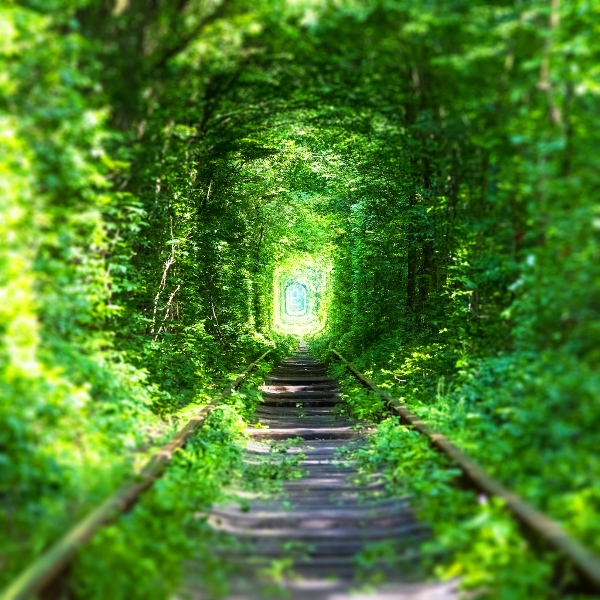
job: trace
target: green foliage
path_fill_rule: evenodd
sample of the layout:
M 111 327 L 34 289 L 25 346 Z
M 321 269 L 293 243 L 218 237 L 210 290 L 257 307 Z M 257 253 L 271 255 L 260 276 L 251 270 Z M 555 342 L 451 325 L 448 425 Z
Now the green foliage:
M 131 512 L 121 518 L 117 524 L 104 528 L 80 556 L 75 566 L 72 584 L 78 595 L 93 598 L 166 598 L 176 588 L 180 580 L 184 561 L 194 559 L 208 562 L 213 566 L 206 584 L 217 590 L 226 585 L 228 570 L 226 561 L 216 561 L 213 557 L 216 536 L 201 515 L 214 501 L 223 497 L 223 488 L 238 474 L 242 464 L 240 437 L 243 424 L 235 411 L 225 405 L 214 410 L 199 434 L 176 456 L 173 466 L 155 484 Z
M 227 593 L 233 575 L 239 567 L 226 560 L 229 553 L 244 551 L 242 543 L 211 528 L 206 521 L 207 511 L 213 503 L 230 501 L 245 502 L 236 496 L 237 489 L 265 494 L 280 491 L 283 481 L 300 476 L 299 462 L 304 458 L 302 454 L 286 455 L 287 451 L 297 440 L 271 444 L 267 456 L 255 464 L 243 460 L 244 430 L 247 425 L 235 408 L 247 397 L 240 393 L 227 404 L 215 407 L 198 434 L 177 455 L 164 476 L 159 479 L 136 506 L 113 525 L 104 528 L 78 558 L 70 585 L 78 595 L 91 598 L 141 598 L 160 599 L 168 597 L 178 590 L 185 564 L 199 564 L 202 584 L 214 598 Z
M 564 589 L 564 582 L 558 586 L 553 580 L 553 567 L 557 557 L 542 553 L 523 536 L 517 524 L 501 503 L 460 488 L 457 483 L 460 473 L 448 458 L 432 449 L 425 437 L 408 427 L 399 425 L 397 417 L 391 417 L 381 422 L 369 445 L 355 452 L 360 463 L 367 472 L 382 469 L 392 492 L 411 495 L 416 514 L 432 527 L 434 537 L 421 548 L 425 561 L 428 556 L 436 576 L 444 578 L 459 578 L 463 589 L 477 590 L 478 597 L 493 598 L 569 598 Z M 379 548 L 360 558 L 368 563 L 381 557 L 382 551 L 387 561 L 393 563 L 394 556 L 389 548 Z
M 346 415 L 352 418 L 369 423 L 379 422 L 384 416 L 389 415 L 389 410 L 384 401 L 378 396 L 369 391 L 352 376 L 342 372 L 338 376 L 342 392 L 342 398 L 345 402 L 340 404 L 338 408 L 340 415 Z
M 600 277 L 597 147 L 599 14 L 594 1 L 508 4 L 489 2 L 416 3 L 408 0 L 315 2 L 278 0 L 205 2 L 65 0 L 29 0 L 0 7 L 0 387 L 0 585 L 64 530 L 65 524 L 118 484 L 142 450 L 166 437 L 191 406 L 208 401 L 250 360 L 271 346 L 286 354 L 298 340 L 276 332 L 274 281 L 281 266 L 307 256 L 327 261 L 326 327 L 308 342 L 320 353 L 332 345 L 476 456 L 498 477 L 555 517 L 587 544 L 597 548 L 599 503 L 597 446 Z M 352 415 L 372 421 L 385 415 L 385 408 L 355 389 Z M 230 411 L 249 420 L 257 400 L 250 386 L 231 399 Z M 186 549 L 175 533 L 172 546 Z
M 110 173 L 124 168 L 106 155 L 105 146 L 113 135 L 107 127 L 107 111 L 89 96 L 94 84 L 91 74 L 79 70 L 89 48 L 83 38 L 68 25 L 60 37 L 55 30 L 65 24 L 65 11 L 72 10 L 66 4 L 54 7 L 54 16 L 11 5 L 1 8 L 2 45 L 0 53 L 3 140 L 0 160 L 4 201 L 0 207 L 3 245 L 0 250 L 0 332 L 0 458 L 1 538 L 2 585 L 79 516 L 123 478 L 137 447 L 165 434 L 166 428 L 149 411 L 160 392 L 147 382 L 147 371 L 133 367 L 112 343 L 114 335 L 108 324 L 116 309 L 111 302 L 112 270 L 127 262 L 130 252 L 122 246 L 121 232 L 137 232 L 140 221 L 136 200 L 121 192 L 111 191 Z

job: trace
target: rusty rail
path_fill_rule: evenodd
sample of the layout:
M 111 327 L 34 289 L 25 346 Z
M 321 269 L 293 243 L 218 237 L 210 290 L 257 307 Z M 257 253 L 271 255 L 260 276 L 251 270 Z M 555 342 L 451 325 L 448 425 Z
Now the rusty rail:
M 403 404 L 386 391 L 381 389 L 372 381 L 359 371 L 337 351 L 331 350 L 353 374 L 365 385 L 370 388 L 389 404 L 400 416 L 402 422 L 409 425 L 429 438 L 433 446 L 453 459 L 470 482 L 479 490 L 489 495 L 501 498 L 514 517 L 553 548 L 569 559 L 589 589 L 600 592 L 600 558 L 571 536 L 557 523 L 532 506 L 516 494 L 506 488 L 498 481 L 492 477 L 476 462 L 469 457 L 442 434 L 436 432 Z
M 123 512 L 130 508 L 164 471 L 178 449 L 184 446 L 193 433 L 197 431 L 212 410 L 213 406 L 205 406 L 199 410 L 173 438 L 152 455 L 140 472 L 132 479 L 79 522 L 63 537 L 40 556 L 26 569 L 0 594 L 0 600 L 24 600 L 44 591 L 65 571 L 81 546 L 92 538 L 98 528 L 111 522 Z M 272 350 L 268 350 L 257 359 L 240 375 L 232 382 L 228 384 L 218 398 L 217 402 L 224 399 L 240 386 L 244 379 Z

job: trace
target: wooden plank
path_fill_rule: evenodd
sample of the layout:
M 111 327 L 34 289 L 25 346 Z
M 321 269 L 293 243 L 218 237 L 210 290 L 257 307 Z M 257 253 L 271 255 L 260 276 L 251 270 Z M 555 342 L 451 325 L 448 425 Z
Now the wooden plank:
M 136 502 L 144 491 L 161 475 L 177 450 L 185 445 L 189 438 L 198 430 L 214 406 L 207 406 L 200 409 L 172 439 L 152 455 L 140 473 L 79 522 L 62 538 L 41 555 L 10 584 L 0 595 L 0 600 L 24 600 L 40 593 L 59 576 L 64 572 L 81 546 L 91 539 L 99 527 L 112 521 Z M 217 402 L 226 398 L 242 383 L 244 379 L 272 350 L 268 350 L 255 361 L 239 376 L 232 382 L 228 384 L 218 398 Z
M 400 416 L 402 421 L 428 437 L 434 446 L 454 460 L 474 486 L 488 495 L 501 498 L 514 516 L 525 526 L 570 560 L 591 590 L 600 591 L 600 558 L 570 535 L 557 523 L 535 508 L 513 492 L 504 487 L 501 483 L 492 477 L 478 464 L 443 435 L 436 432 L 396 398 L 378 386 L 358 370 L 337 351 L 331 350 L 361 382 L 387 401 Z

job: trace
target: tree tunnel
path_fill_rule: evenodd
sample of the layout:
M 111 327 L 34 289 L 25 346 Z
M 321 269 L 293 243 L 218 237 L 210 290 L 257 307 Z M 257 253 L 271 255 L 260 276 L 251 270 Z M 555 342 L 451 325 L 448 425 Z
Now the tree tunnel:
M 479 452 L 493 472 L 555 514 L 570 530 L 600 551 L 597 431 L 599 408 L 600 263 L 597 149 L 599 36 L 590 34 L 590 23 L 598 23 L 597 3 L 375 0 L 191 0 L 176 2 L 164 0 L 32 0 L 1 7 L 0 148 L 1 189 L 0 308 L 0 520 L 0 547 L 13 548 L 10 560 L 0 551 L 1 583 L 66 525 L 70 506 L 75 511 L 112 484 L 191 407 L 208 403 L 244 362 L 271 348 L 282 354 L 303 337 L 313 352 L 327 358 L 334 347 L 460 443 Z M 247 416 L 241 394 L 229 404 L 222 422 L 240 424 Z
M 323 331 L 327 324 L 327 310 L 331 297 L 329 291 L 328 280 L 331 268 L 326 259 L 318 258 L 308 255 L 302 255 L 291 257 L 277 265 L 274 272 L 273 291 L 273 306 L 274 310 L 273 319 L 275 329 L 280 333 L 297 335 L 303 337 L 316 334 Z
M 289 281 L 285 287 L 285 300 L 284 302 L 286 315 L 299 317 L 307 315 L 309 303 L 308 295 L 308 291 L 305 285 L 296 281 Z

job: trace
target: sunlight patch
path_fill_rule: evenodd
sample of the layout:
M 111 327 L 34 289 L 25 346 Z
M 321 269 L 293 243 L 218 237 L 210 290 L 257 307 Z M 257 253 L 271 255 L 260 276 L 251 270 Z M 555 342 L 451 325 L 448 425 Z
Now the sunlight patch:
M 274 275 L 274 327 L 278 333 L 304 335 L 314 334 L 324 328 L 327 319 L 328 291 L 327 281 L 331 269 L 329 261 L 304 254 L 286 259 L 276 267 Z

